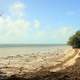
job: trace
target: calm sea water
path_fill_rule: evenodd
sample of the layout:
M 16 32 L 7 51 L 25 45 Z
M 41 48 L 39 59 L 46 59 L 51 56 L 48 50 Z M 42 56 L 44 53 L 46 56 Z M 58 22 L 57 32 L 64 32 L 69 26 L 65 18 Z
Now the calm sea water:
M 63 53 L 66 49 L 70 47 L 71 46 L 63 45 L 0 45 L 0 57 L 6 56 L 10 56 L 21 55 L 25 55 L 38 54 L 55 54 L 56 52 L 59 53 Z

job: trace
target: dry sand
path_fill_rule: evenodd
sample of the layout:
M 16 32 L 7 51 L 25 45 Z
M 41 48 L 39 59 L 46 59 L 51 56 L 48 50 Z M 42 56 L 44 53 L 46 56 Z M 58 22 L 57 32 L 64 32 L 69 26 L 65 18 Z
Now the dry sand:
M 68 65 L 67 61 L 69 60 L 67 60 L 70 56 L 71 58 L 73 54 L 74 56 L 74 50 L 71 48 L 67 48 L 66 50 L 65 48 L 64 54 L 59 55 L 61 54 L 54 54 L 56 55 L 51 54 L 47 53 L 49 54 L 36 54 L 38 55 L 35 54 L 27 56 L 28 55 L 23 55 L 11 56 L 0 58 L 0 71 L 1 71 L 7 75 L 9 76 L 15 74 L 19 74 L 20 72 L 23 73 L 33 72 L 33 73 L 38 71 L 42 68 L 48 69 L 52 72 L 53 71 L 57 71 L 63 68 L 67 65 Z M 61 64 L 63 63 L 67 63 L 65 65 Z M 59 49 L 60 50 L 58 47 L 57 51 Z
M 43 54 L 39 55 L 35 55 L 35 54 L 27 56 L 25 55 L 10 56 L 6 57 L 0 58 L 0 78 L 4 78 L 2 79 L 0 79 L 1 80 L 80 80 L 80 50 L 76 50 L 78 51 L 76 53 L 75 50 L 71 48 L 67 48 L 64 52 L 64 54 L 62 55 L 58 55 L 56 54 L 55 56 L 51 54 L 47 54 L 45 55 Z

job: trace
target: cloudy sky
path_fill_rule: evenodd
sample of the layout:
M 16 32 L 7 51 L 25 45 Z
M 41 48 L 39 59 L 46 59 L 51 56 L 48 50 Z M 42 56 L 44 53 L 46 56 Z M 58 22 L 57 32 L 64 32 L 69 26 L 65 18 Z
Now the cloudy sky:
M 53 44 L 60 43 L 58 44 L 66 43 L 66 42 L 70 36 L 74 34 L 75 32 L 76 31 L 80 29 L 80 0 L 0 0 L 0 44 L 11 43 L 19 43 L 36 44 Z

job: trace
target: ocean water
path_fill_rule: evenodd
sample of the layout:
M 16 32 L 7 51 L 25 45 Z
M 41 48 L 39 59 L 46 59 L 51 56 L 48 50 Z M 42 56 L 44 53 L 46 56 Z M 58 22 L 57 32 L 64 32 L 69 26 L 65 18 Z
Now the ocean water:
M 46 55 L 49 54 L 62 54 L 66 51 L 65 50 L 70 48 L 70 46 L 64 45 L 0 45 L 0 57 L 9 56 L 22 55 L 28 55 L 37 54 L 35 55 L 42 54 Z

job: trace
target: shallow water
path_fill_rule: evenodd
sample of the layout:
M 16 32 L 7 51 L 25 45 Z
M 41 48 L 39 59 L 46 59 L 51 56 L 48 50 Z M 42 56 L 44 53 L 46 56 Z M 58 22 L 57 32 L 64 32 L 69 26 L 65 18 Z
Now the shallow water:
M 63 45 L 58 45 L 60 46 L 56 45 L 46 45 L 48 46 L 44 45 L 35 45 L 37 46 L 33 45 L 30 45 L 26 46 L 28 45 L 20 46 L 9 46 L 5 45 L 7 46 L 0 46 L 0 55 L 1 57 L 6 56 L 10 56 L 21 55 L 25 55 L 38 54 L 36 55 L 41 54 L 60 54 L 58 53 L 63 54 L 64 53 L 66 49 L 70 47 L 71 46 Z

